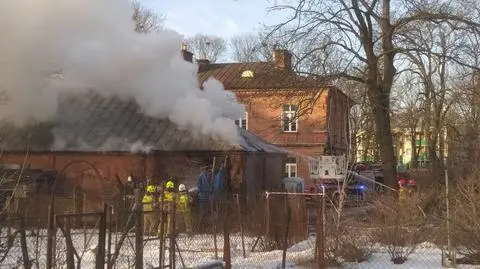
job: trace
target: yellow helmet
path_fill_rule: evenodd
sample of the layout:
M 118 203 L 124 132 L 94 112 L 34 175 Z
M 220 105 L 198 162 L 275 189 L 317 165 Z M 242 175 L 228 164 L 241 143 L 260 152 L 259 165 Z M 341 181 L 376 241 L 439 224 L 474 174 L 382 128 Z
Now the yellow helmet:
M 173 181 L 168 181 L 166 184 L 166 188 L 174 188 L 174 185 Z
M 147 192 L 151 193 L 155 192 L 155 188 L 156 190 L 155 186 L 151 185 L 147 185 L 147 190 L 146 188 Z

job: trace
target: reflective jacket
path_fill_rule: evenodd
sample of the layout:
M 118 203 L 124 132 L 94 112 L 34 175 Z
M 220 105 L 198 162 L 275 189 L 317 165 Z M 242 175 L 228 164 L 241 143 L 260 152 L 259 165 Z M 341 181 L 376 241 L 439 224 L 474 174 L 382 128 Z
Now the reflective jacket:
M 190 197 L 189 197 L 188 193 L 184 192 L 186 193 L 180 193 L 179 197 L 177 201 L 177 211 L 182 212 L 187 212 L 190 210 L 189 205 L 190 201 Z
M 173 202 L 174 200 L 174 192 L 168 191 L 164 191 L 163 200 L 165 202 Z
M 152 211 L 152 206 L 153 208 L 152 202 L 153 204 L 153 198 L 152 194 L 148 193 L 146 194 L 145 194 L 142 200 L 143 206 L 143 211 L 150 212 L 148 211 Z

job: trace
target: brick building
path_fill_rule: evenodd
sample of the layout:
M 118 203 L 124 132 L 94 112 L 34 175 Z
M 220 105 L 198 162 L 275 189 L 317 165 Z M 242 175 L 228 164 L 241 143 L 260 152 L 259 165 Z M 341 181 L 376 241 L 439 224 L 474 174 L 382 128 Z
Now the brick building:
M 234 92 L 239 100 L 246 105 L 246 111 L 244 116 L 236 121 L 239 126 L 260 136 L 271 143 L 286 149 L 292 153 L 285 165 L 285 176 L 298 176 L 310 181 L 309 160 L 303 156 L 318 156 L 327 154 L 338 155 L 345 153 L 347 148 L 347 137 L 349 132 L 348 119 L 349 108 L 354 103 L 341 90 L 330 85 L 326 81 L 309 76 L 302 76 L 295 73 L 292 68 L 292 54 L 286 50 L 274 50 L 274 62 L 222 63 L 211 64 L 206 60 L 196 60 L 199 66 L 198 75 L 201 83 L 211 77 L 216 78 L 224 84 L 225 89 Z M 183 48 L 182 53 L 185 60 L 192 61 L 193 55 Z
M 219 169 L 227 159 L 230 165 L 232 189 L 247 198 L 255 196 L 260 190 L 279 190 L 282 174 L 282 164 L 287 152 L 246 131 L 239 129 L 240 141 L 234 144 L 207 136 L 195 134 L 180 128 L 170 120 L 151 118 L 142 113 L 135 101 L 127 101 L 113 96 L 105 97 L 93 92 L 85 94 L 70 95 L 66 94 L 61 96 L 56 114 L 49 122 L 18 128 L 6 123 L 0 123 L 0 170 L 13 166 L 59 172 L 64 175 L 70 184 L 60 192 L 55 188 L 57 196 L 69 200 L 63 203 L 66 207 L 58 207 L 59 212 L 74 208 L 75 212 L 94 210 L 101 210 L 103 201 L 112 201 L 122 195 L 121 189 L 126 186 L 129 175 L 141 180 L 151 178 L 156 185 L 170 176 L 174 176 L 178 183 L 184 183 L 189 187 L 196 186 L 198 176 L 205 165 L 212 165 L 213 156 L 217 159 L 215 167 Z M 36 197 L 32 203 L 43 201 Z M 45 212 L 35 208 L 43 217 Z M 48 199 L 51 189 L 46 194 Z

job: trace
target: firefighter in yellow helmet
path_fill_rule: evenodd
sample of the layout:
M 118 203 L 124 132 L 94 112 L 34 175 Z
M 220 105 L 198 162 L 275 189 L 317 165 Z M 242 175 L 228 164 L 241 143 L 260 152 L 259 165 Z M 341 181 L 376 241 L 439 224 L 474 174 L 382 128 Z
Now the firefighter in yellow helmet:
M 144 235 L 148 235 L 152 233 L 155 225 L 155 217 L 153 212 L 152 214 L 153 204 L 154 200 L 152 199 L 156 189 L 155 186 L 150 183 L 149 183 L 146 188 L 146 192 L 142 200 L 143 205 L 144 217 Z
M 191 200 L 186 188 L 185 184 L 180 184 L 178 189 L 179 193 L 178 192 L 177 207 L 177 213 L 178 211 L 180 217 L 179 219 L 185 226 L 186 231 L 189 236 L 193 235 L 192 234 L 192 227 L 190 210 L 190 206 Z
M 175 186 L 173 180 L 173 178 L 171 178 L 166 182 L 165 187 L 163 194 L 163 207 L 164 215 L 166 215 L 166 225 L 164 233 L 165 237 L 166 236 L 171 232 L 172 226 L 172 214 L 174 214 L 173 209 L 173 204 L 175 200 Z M 162 199 L 162 197 L 159 198 Z

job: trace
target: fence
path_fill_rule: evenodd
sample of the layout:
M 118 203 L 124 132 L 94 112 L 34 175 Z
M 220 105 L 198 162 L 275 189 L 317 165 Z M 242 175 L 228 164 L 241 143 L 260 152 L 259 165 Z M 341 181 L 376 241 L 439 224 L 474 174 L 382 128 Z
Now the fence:
M 173 207 L 171 212 L 160 209 L 145 213 L 131 201 L 129 210 L 119 210 L 112 206 L 105 207 L 103 211 L 77 214 L 58 214 L 54 216 L 52 251 L 48 251 L 48 233 L 45 219 L 32 219 L 27 216 L 11 216 L 0 221 L 0 268 L 47 268 L 47 256 L 51 256 L 52 268 L 136 268 L 193 268 L 209 264 L 213 269 L 215 263 L 223 262 L 222 266 L 234 268 L 276 268 L 297 266 L 301 268 L 329 268 L 342 265 L 348 268 L 391 268 L 395 262 L 398 268 L 438 268 L 449 262 L 448 255 L 454 260 L 455 252 L 447 253 L 444 249 L 445 242 L 443 226 L 434 225 L 424 220 L 423 213 L 411 204 L 398 204 L 394 201 L 384 200 L 380 203 L 370 202 L 370 207 L 357 214 L 345 214 L 338 223 L 336 207 L 325 206 L 323 196 L 286 193 L 267 193 L 247 202 L 242 196 L 235 195 L 197 205 L 191 210 L 192 231 L 187 230 L 185 215 Z M 154 220 L 153 228 L 144 230 L 147 219 Z M 171 222 L 170 230 L 175 232 L 168 233 L 168 216 Z
M 105 206 L 104 211 L 87 213 L 69 213 L 55 214 L 49 223 L 48 216 L 41 219 L 29 219 L 26 215 L 4 218 L 1 224 L 0 248 L 0 268 L 64 268 L 68 269 L 81 268 L 193 268 L 203 265 L 221 264 L 225 267 L 235 268 L 262 267 L 272 265 L 279 266 L 297 263 L 297 256 L 289 254 L 292 246 L 305 245 L 303 250 L 306 259 L 313 260 L 315 255 L 314 250 L 316 241 L 315 230 L 307 218 L 298 218 L 298 208 L 306 209 L 303 217 L 308 216 L 314 222 L 315 214 L 306 213 L 317 209 L 307 209 L 307 204 L 319 209 L 318 202 L 304 202 L 305 199 L 279 193 L 259 196 L 257 200 L 248 204 L 238 195 L 227 196 L 201 204 L 197 204 L 190 213 L 190 220 L 185 212 L 177 212 L 175 206 L 168 210 L 155 210 L 151 212 L 143 212 L 141 206 L 130 201 L 130 210 L 118 210 L 112 206 Z M 144 231 L 144 223 L 154 221 L 153 228 Z M 186 225 L 191 220 L 191 232 Z M 296 232 L 297 227 L 302 227 L 301 233 Z M 47 227 L 52 227 L 51 233 Z

